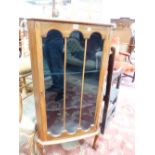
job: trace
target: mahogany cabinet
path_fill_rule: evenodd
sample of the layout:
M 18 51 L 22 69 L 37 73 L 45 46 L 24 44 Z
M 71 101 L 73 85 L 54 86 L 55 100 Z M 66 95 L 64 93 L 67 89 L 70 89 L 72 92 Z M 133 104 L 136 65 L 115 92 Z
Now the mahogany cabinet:
M 40 147 L 43 145 L 60 143 L 83 139 L 90 136 L 95 136 L 93 147 L 94 147 L 98 136 L 100 133 L 100 126 L 103 103 L 104 82 L 106 77 L 109 54 L 112 26 L 92 23 L 88 23 L 68 21 L 37 19 L 28 19 L 29 42 L 31 54 L 31 61 L 35 101 L 37 125 L 37 141 Z

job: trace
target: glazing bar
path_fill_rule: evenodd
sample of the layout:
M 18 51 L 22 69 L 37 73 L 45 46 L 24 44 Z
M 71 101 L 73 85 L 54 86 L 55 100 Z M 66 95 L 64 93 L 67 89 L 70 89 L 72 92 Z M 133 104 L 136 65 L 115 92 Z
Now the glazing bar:
M 81 88 L 81 92 L 80 105 L 80 109 L 79 122 L 79 128 L 81 128 L 81 124 L 82 114 L 82 108 L 83 96 L 84 82 L 85 69 L 86 57 L 87 43 L 87 39 L 85 39 L 85 44 L 84 55 L 83 66 L 82 79 Z
M 64 130 L 66 130 L 66 65 L 67 61 L 66 63 L 67 51 L 67 38 L 65 38 L 64 51 L 64 90 L 63 94 L 64 92 L 63 103 L 63 122 Z

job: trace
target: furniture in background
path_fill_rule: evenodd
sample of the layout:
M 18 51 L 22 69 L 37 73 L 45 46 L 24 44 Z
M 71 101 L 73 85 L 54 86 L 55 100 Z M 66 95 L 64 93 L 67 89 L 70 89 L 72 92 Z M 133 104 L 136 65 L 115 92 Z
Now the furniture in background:
M 21 122 L 22 118 L 22 111 L 23 113 L 22 108 L 22 97 L 23 96 L 19 95 L 19 122 Z
M 116 52 L 114 68 L 119 68 L 119 66 L 122 66 L 123 70 L 124 70 L 122 76 L 123 77 L 130 77 L 132 78 L 132 82 L 134 82 L 135 76 L 135 49 L 134 51 L 135 43 L 135 38 L 132 31 L 131 26 L 135 21 L 134 19 L 126 18 L 121 18 L 117 19 L 111 19 L 111 23 L 115 23 L 116 25 L 116 26 L 113 30 L 112 43 L 112 47 L 113 45 L 116 49 Z
M 132 38 L 132 32 L 133 30 L 131 28 L 132 24 L 136 23 L 135 22 L 135 20 L 130 18 L 124 18 L 126 17 L 122 18 L 124 17 L 116 19 L 111 19 L 111 24 L 112 22 L 115 26 L 113 29 L 113 37 L 119 37 L 120 39 L 120 44 L 125 43 L 129 43 L 130 41 L 131 36 Z
M 25 95 L 29 92 L 32 92 L 33 88 L 32 90 L 32 82 L 31 73 L 32 75 L 31 70 L 32 69 L 28 66 L 30 66 L 30 62 L 29 59 L 27 63 L 25 58 L 24 60 L 21 60 L 26 62 L 22 62 L 22 66 L 20 63 L 19 79 L 19 81 L 20 87 L 19 85 L 20 89 L 20 93 Z M 29 83 L 28 81 L 29 79 Z
M 114 64 L 114 69 L 118 69 L 118 68 L 122 67 L 123 70 L 122 77 L 128 77 L 132 78 L 132 82 L 134 82 L 135 76 L 135 59 L 134 61 L 135 57 L 134 44 L 131 45 L 130 43 L 128 44 L 121 44 L 121 46 L 125 46 L 125 48 L 120 48 L 120 45 L 118 39 L 119 41 L 119 37 L 115 37 L 117 38 L 112 38 L 112 46 L 116 47 L 117 51 L 116 49 L 116 54 Z
M 90 136 L 95 136 L 93 144 L 93 148 L 95 148 L 97 139 L 100 133 L 100 119 L 102 108 L 102 96 L 104 88 L 104 83 L 106 76 L 107 66 L 108 62 L 112 25 L 104 25 L 92 23 L 53 20 L 37 19 L 28 19 L 29 41 L 31 54 L 33 85 L 34 93 L 37 124 L 37 133 L 35 137 L 35 141 L 38 149 L 41 155 L 44 155 L 46 151 L 44 148 L 45 145 L 49 145 L 61 143 L 83 139 Z M 68 63 L 68 40 L 73 33 L 74 35 L 76 31 L 81 37 L 79 41 L 84 50 L 80 51 L 73 50 L 71 55 L 83 61 L 83 64 L 78 66 Z M 101 46 L 99 57 L 101 56 L 101 60 L 97 67 L 91 69 L 87 69 L 86 64 L 96 60 L 95 53 L 99 47 Z M 90 44 L 91 40 L 97 33 L 100 37 L 100 42 L 103 44 L 97 45 L 95 38 L 91 44 Z M 45 44 L 42 43 L 44 37 L 45 39 Z M 88 47 L 89 45 L 93 45 Z
M 25 97 L 25 94 L 26 96 L 28 92 L 32 92 L 32 81 L 31 74 L 32 76 L 31 69 L 30 53 L 29 51 L 28 38 L 27 23 L 26 19 L 19 19 L 19 82 L 20 92 L 23 97 L 23 93 Z
M 20 145 L 26 144 L 25 143 L 25 138 L 27 142 L 28 142 L 29 146 L 30 155 L 34 155 L 35 154 L 34 141 L 34 136 L 36 132 L 36 120 L 35 111 L 34 100 L 34 96 L 32 95 L 24 99 L 23 99 L 21 95 L 20 94 L 19 101 L 19 131 L 20 141 Z
M 103 98 L 104 102 L 104 105 L 102 117 L 102 121 L 100 125 L 101 125 L 101 132 L 103 135 L 106 127 L 106 126 L 111 118 L 113 117 L 116 109 L 118 96 L 119 92 L 120 83 L 122 71 L 122 69 L 121 67 L 116 69 L 114 69 L 115 53 L 115 49 L 113 46 L 111 49 L 111 52 L 108 63 L 108 70 L 106 82 L 106 88 L 105 93 Z
M 125 56 L 126 57 L 125 62 L 126 62 L 132 65 L 133 67 L 133 69 L 125 72 L 123 74 L 124 77 L 130 77 L 132 80 L 133 83 L 135 79 L 135 38 L 136 37 L 132 36 L 128 45 L 127 52 L 120 51 L 120 54 Z

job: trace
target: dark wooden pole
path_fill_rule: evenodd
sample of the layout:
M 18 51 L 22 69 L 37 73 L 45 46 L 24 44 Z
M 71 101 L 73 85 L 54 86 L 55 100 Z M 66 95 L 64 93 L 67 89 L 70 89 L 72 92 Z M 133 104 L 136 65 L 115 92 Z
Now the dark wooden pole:
M 107 81 L 106 86 L 106 93 L 104 97 L 105 105 L 104 107 L 102 120 L 101 127 L 101 133 L 103 134 L 105 129 L 106 123 L 106 121 L 108 109 L 110 98 L 111 85 L 112 81 L 113 69 L 114 64 L 115 52 L 115 48 L 112 47 L 111 50 L 112 53 L 109 58 L 108 67 Z

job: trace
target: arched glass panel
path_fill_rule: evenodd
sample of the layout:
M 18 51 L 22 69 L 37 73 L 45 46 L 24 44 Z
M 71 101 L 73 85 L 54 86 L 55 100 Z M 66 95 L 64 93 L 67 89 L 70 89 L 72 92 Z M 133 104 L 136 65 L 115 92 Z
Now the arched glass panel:
M 84 53 L 84 39 L 82 33 L 78 31 L 73 31 L 70 35 L 67 41 L 67 56 L 66 61 L 67 65 L 66 84 L 66 128 L 68 132 L 72 133 L 76 131 L 78 127 L 79 122 L 80 106 L 81 94 L 82 76 L 83 67 Z
M 60 134 L 63 129 L 63 85 L 64 77 L 63 79 L 64 73 L 64 40 L 61 33 L 57 30 L 49 30 L 46 37 L 42 39 L 43 43 L 43 62 L 44 72 L 45 94 L 46 106 L 47 122 L 47 126 L 48 132 L 52 133 L 52 134 L 56 135 Z
M 87 129 L 91 126 L 90 125 L 94 124 L 94 120 L 96 105 L 96 101 L 98 90 L 99 76 L 99 72 L 100 70 L 103 47 L 103 41 L 100 34 L 96 32 L 92 34 L 88 40 L 86 55 L 85 73 L 84 78 L 84 90 L 83 95 L 82 114 L 82 127 L 83 129 Z

